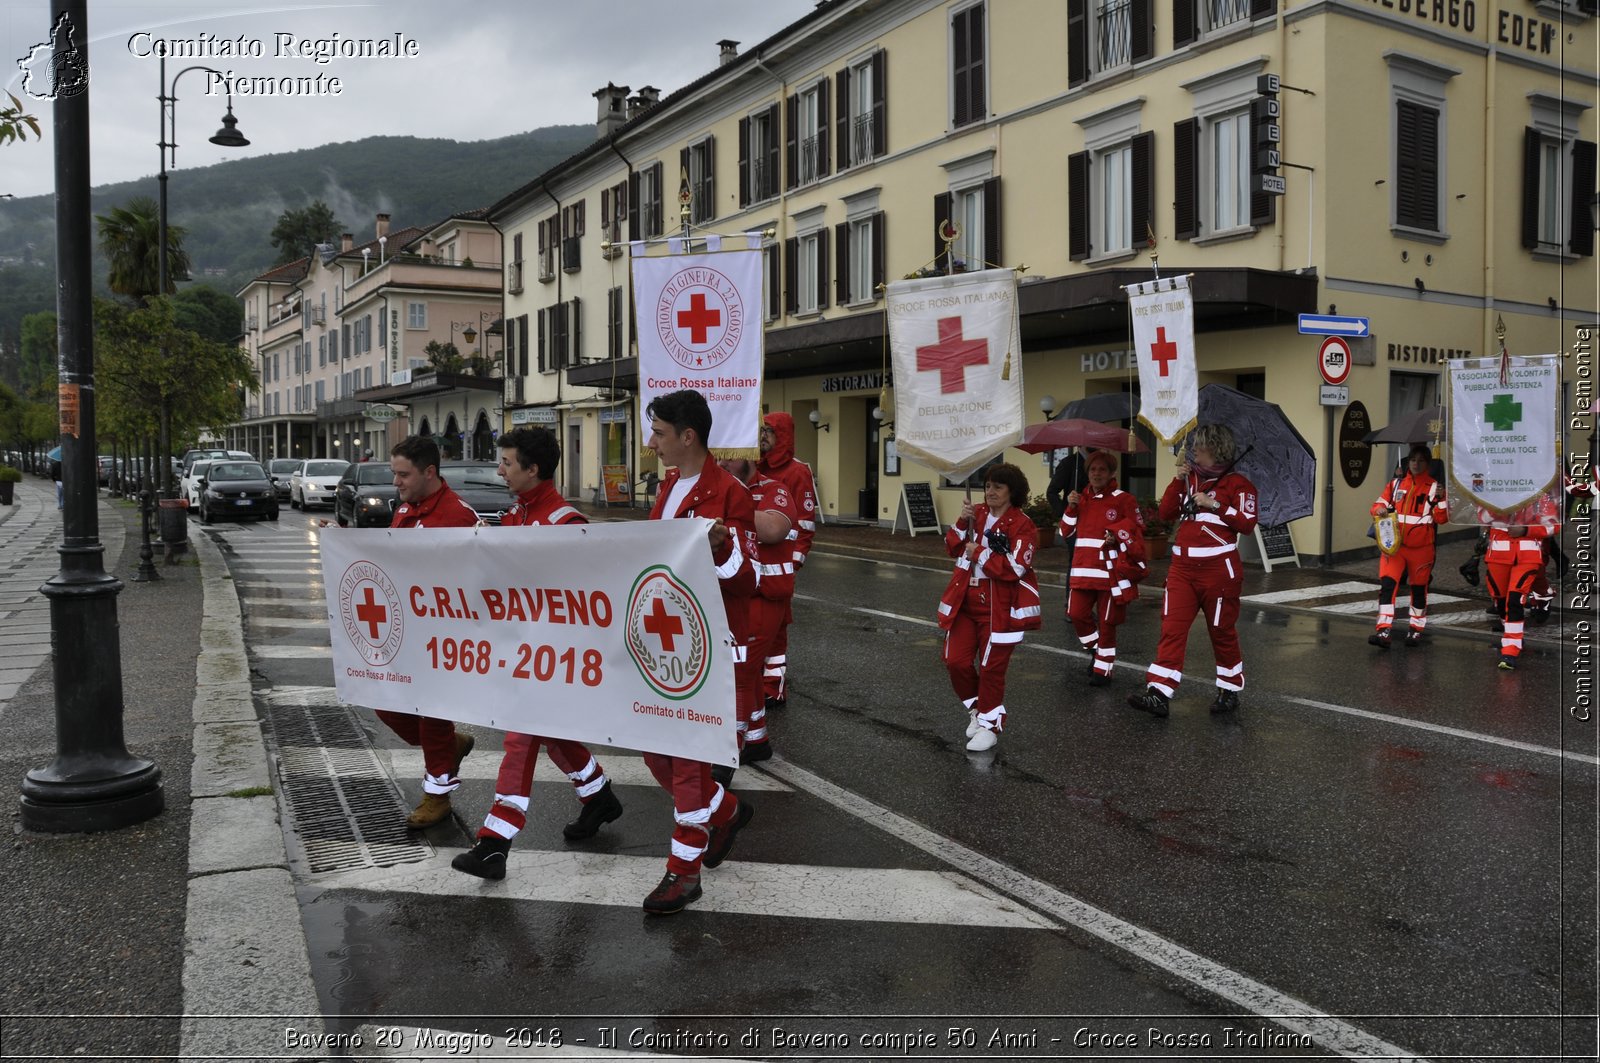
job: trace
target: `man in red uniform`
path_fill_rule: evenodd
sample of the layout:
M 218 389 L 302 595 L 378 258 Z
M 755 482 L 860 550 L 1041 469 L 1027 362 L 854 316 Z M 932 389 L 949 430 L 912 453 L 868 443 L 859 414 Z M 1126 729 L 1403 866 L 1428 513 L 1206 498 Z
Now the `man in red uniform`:
M 1189 630 L 1196 614 L 1203 612 L 1214 652 L 1218 693 L 1210 709 L 1214 715 L 1238 710 L 1238 692 L 1244 686 L 1244 670 L 1236 626 L 1243 573 L 1236 543 L 1237 535 L 1252 533 L 1257 522 L 1257 491 L 1241 473 L 1230 471 L 1238 456 L 1232 431 L 1224 425 L 1202 425 L 1193 432 L 1192 455 L 1165 491 L 1157 511 L 1162 520 L 1179 521 L 1173 537 L 1172 560 L 1166 583 L 1160 638 L 1155 661 L 1147 668 L 1147 692 L 1128 696 L 1130 706 L 1163 718 L 1169 714 L 1169 703 L 1181 679 Z
M 706 447 L 713 419 L 704 396 L 690 388 L 658 396 L 645 411 L 652 421 L 650 445 L 669 470 L 659 489 L 649 519 L 705 517 L 715 521 L 708 535 L 730 630 L 735 666 L 747 657 L 751 639 L 748 602 L 756 590 L 754 508 L 749 491 L 716 463 Z M 643 903 L 646 913 L 662 915 L 677 912 L 701 896 L 700 869 L 717 867 L 727 856 L 737 834 L 753 818 L 753 808 L 713 779 L 709 763 L 647 752 L 643 759 L 660 785 L 673 796 L 675 826 L 665 877 Z
M 750 628 L 754 639 L 744 663 L 735 666 L 741 736 L 740 764 L 747 764 L 769 759 L 772 754 L 764 695 L 763 663 L 786 622 L 795 585 L 795 565 L 791 534 L 800 519 L 793 498 L 783 485 L 758 473 L 756 464 L 744 459 L 727 459 L 719 462 L 722 468 L 749 489 L 752 498 L 757 545 L 756 565 L 758 580 L 757 593 L 749 600 Z M 712 769 L 719 781 L 726 782 L 717 769 Z
M 765 415 L 759 438 L 761 459 L 756 468 L 762 475 L 783 484 L 799 512 L 789 534 L 796 573 L 803 566 L 812 546 L 817 510 L 817 501 L 814 479 L 810 467 L 794 458 L 794 420 L 789 414 L 776 412 Z M 785 707 L 787 696 L 787 661 L 788 627 L 792 620 L 792 610 L 786 602 L 784 618 L 766 653 L 764 664 L 764 682 L 765 710 Z
M 525 825 L 536 761 L 541 742 L 553 763 L 571 780 L 582 806 L 578 819 L 564 826 L 562 835 L 571 840 L 587 839 L 624 811 L 600 765 L 585 746 L 575 741 L 540 737 L 507 731 L 503 740 L 504 754 L 497 778 L 495 801 L 477 835 L 475 846 L 452 860 L 453 869 L 492 880 L 504 879 L 511 841 Z M 588 523 L 582 514 L 565 502 L 553 483 L 561 456 L 560 444 L 548 429 L 523 426 L 499 437 L 500 459 L 498 472 L 516 501 L 502 516 L 501 527 L 565 525 Z
M 1508 518 L 1494 520 L 1489 526 L 1486 569 L 1490 594 L 1503 605 L 1500 618 L 1503 624 L 1499 669 L 1508 671 L 1516 669 L 1522 649 L 1525 617 L 1525 598 L 1535 597 L 1537 580 L 1542 576 L 1545 560 L 1544 541 L 1559 535 L 1561 524 L 1559 508 L 1550 495 L 1543 495 Z M 1542 603 L 1548 608 L 1548 598 Z
M 1448 519 L 1448 509 L 1442 486 L 1428 473 L 1432 455 L 1427 445 L 1415 444 L 1409 452 L 1406 473 L 1388 482 L 1370 510 L 1374 519 L 1391 514 L 1397 525 L 1399 545 L 1392 554 L 1380 554 L 1379 566 L 1380 584 L 1376 630 L 1367 641 L 1385 650 L 1389 648 L 1399 583 L 1408 582 L 1411 589 L 1408 632 L 1404 640 L 1406 647 L 1418 647 L 1426 624 L 1427 590 L 1436 556 L 1437 527 Z
M 1068 494 L 1059 527 L 1064 540 L 1074 544 L 1068 583 L 1066 614 L 1082 646 L 1090 654 L 1089 685 L 1102 686 L 1110 684 L 1116 657 L 1117 628 L 1126 618 L 1127 603 L 1137 596 L 1135 581 L 1124 576 L 1124 568 L 1143 574 L 1143 524 L 1136 499 L 1118 487 L 1114 477 L 1116 458 L 1107 451 L 1095 451 L 1086 460 L 1088 483 L 1082 490 L 1074 489 Z
M 391 469 L 400 504 L 392 516 L 391 528 L 472 527 L 479 523 L 478 515 L 444 481 L 439 472 L 440 451 L 432 438 L 411 435 L 391 449 Z M 451 794 L 460 784 L 458 774 L 461 763 L 475 745 L 474 735 L 457 732 L 453 721 L 388 710 L 376 710 L 379 718 L 407 744 L 422 747 L 424 755 L 423 799 L 407 818 L 408 827 L 419 829 L 439 824 L 451 814 Z

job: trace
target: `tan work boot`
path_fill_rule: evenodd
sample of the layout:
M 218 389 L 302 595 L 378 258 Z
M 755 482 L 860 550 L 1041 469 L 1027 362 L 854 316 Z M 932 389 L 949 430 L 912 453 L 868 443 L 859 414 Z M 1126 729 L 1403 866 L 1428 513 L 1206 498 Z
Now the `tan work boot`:
M 450 816 L 452 810 L 451 797 L 447 794 L 439 794 L 425 793 L 419 805 L 411 812 L 406 821 L 408 828 L 415 829 L 424 829 L 442 822 Z
M 475 746 L 475 735 L 458 731 L 454 735 L 456 750 L 456 755 L 451 774 L 453 778 L 458 778 L 461 765 L 465 758 L 471 753 Z

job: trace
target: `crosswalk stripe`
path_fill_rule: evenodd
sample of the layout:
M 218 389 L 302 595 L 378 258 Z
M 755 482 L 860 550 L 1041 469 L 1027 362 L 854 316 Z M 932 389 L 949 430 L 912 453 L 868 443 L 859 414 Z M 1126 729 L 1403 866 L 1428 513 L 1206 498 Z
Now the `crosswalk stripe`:
M 956 872 L 751 862 L 734 859 L 706 874 L 706 894 L 694 904 L 694 911 L 778 917 L 1059 931 L 1058 924 Z M 452 870 L 448 851 L 425 863 L 335 872 L 310 878 L 320 888 L 414 893 L 431 897 L 455 896 L 602 905 L 636 909 L 662 878 L 664 857 L 513 848 L 506 879 L 492 883 Z
M 280 598 L 266 597 L 240 597 L 240 605 L 255 607 L 290 607 L 300 609 L 314 609 L 325 614 L 326 600 L 321 594 L 313 597 L 284 597 Z
M 269 645 L 263 646 L 251 647 L 250 652 L 255 657 L 269 659 L 331 658 L 331 645 Z
M 658 783 L 641 756 L 604 751 L 594 754 L 608 777 L 616 785 L 658 788 Z M 482 742 L 472 755 L 462 762 L 460 777 L 464 780 L 496 780 L 500 761 L 497 748 L 485 749 Z M 419 749 L 408 748 L 378 751 L 381 758 L 386 752 L 390 757 L 395 775 L 401 778 L 420 778 L 424 770 L 424 757 Z M 742 771 L 737 776 L 733 788 L 736 792 L 757 791 L 792 792 L 791 787 L 771 776 L 752 771 Z M 535 771 L 534 783 L 557 783 L 570 786 L 570 781 L 550 760 L 547 753 L 541 749 Z
M 319 621 L 326 621 L 325 615 L 317 618 L 297 617 L 270 617 L 251 615 L 248 619 L 248 623 L 254 627 L 260 628 L 294 630 L 306 628 L 310 625 L 314 625 Z
M 242 580 L 235 583 L 236 587 L 242 590 L 285 590 L 285 584 L 268 582 Z M 297 585 L 301 589 L 312 591 L 322 586 L 320 579 L 311 579 Z
M 1312 598 L 1362 592 L 1375 592 L 1378 584 L 1364 581 L 1348 581 L 1324 586 L 1302 587 L 1245 596 L 1240 601 L 1253 604 L 1284 604 Z

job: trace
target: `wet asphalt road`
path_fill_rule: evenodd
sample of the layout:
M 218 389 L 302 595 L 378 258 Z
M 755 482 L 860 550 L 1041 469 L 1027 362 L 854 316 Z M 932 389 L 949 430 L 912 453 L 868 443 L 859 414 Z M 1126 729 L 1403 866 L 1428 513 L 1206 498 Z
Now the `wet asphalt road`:
M 706 875 L 706 900 L 670 920 L 644 920 L 636 905 L 660 873 L 671 818 L 668 797 L 650 785 L 619 785 L 627 813 L 590 842 L 572 847 L 558 833 L 576 807 L 564 783 L 540 785 L 505 883 L 483 884 L 447 869 L 491 802 L 498 735 L 484 730 L 456 804 L 459 820 L 428 832 L 431 857 L 387 868 L 311 873 L 298 837 L 301 908 L 330 1028 L 373 1042 L 428 1031 L 564 1030 L 563 1038 L 628 1049 L 631 1030 L 647 1050 L 744 1056 L 1255 1055 L 1403 1050 L 1433 1057 L 1588 1051 L 1595 1023 L 1558 1017 L 1594 1009 L 1596 744 L 1593 725 L 1563 728 L 1562 650 L 1531 645 L 1518 672 L 1500 673 L 1488 638 L 1437 631 L 1421 650 L 1368 648 L 1369 621 L 1247 606 L 1240 623 L 1248 682 L 1238 716 L 1211 718 L 1210 647 L 1197 627 L 1173 716 L 1161 721 L 1126 708 L 1156 641 L 1160 589 L 1148 588 L 1123 630 L 1116 684 L 1094 690 L 1051 590 L 1045 624 L 1012 659 L 1008 727 L 995 753 L 967 754 L 964 713 L 949 690 L 931 617 L 947 571 L 927 562 L 828 553 L 824 544 L 803 573 L 791 639 L 791 702 L 772 722 L 779 760 L 734 782 L 759 811 L 727 865 Z M 287 510 L 280 525 L 218 526 L 244 606 L 261 708 L 270 718 L 289 689 L 332 686 L 327 658 L 264 656 L 327 643 L 312 530 Z M 415 767 L 388 731 L 361 710 L 353 713 L 400 788 L 395 814 L 417 795 Z M 853 1047 L 773 1043 L 771 1029 L 846 1034 Z M 621 883 L 617 896 L 566 899 L 599 880 Z M 614 775 L 632 755 L 596 749 Z M 332 689 L 288 697 L 332 706 Z M 760 1046 L 737 1041 L 752 1024 L 766 1032 Z M 698 1030 L 730 1042 L 672 1040 Z

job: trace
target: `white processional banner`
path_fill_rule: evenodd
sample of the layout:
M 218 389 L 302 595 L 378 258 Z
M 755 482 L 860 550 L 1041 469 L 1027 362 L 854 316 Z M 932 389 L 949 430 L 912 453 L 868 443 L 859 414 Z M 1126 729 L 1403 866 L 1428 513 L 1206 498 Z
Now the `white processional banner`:
M 727 620 L 707 540 L 708 519 L 687 519 L 584 526 L 367 530 L 329 530 L 320 540 L 336 692 L 350 704 L 737 766 L 735 691 Z
M 682 389 L 694 389 L 706 397 L 713 419 L 708 445 L 722 457 L 743 449 L 758 457 L 763 369 L 762 284 L 763 257 L 758 244 L 747 250 L 708 250 L 702 253 L 646 257 L 641 244 L 634 244 L 632 262 L 638 350 L 640 440 L 648 440 L 651 426 L 644 412 L 656 396 Z M 706 238 L 720 248 L 721 238 Z
M 1466 499 L 1497 516 L 1509 516 L 1559 485 L 1559 460 L 1556 448 L 1559 356 L 1551 354 L 1507 358 L 1504 368 L 1500 357 L 1449 361 L 1449 492 L 1453 499 Z M 1453 518 L 1471 520 L 1465 507 L 1452 506 Z
M 1140 417 L 1164 443 L 1175 443 L 1196 424 L 1198 417 L 1198 382 L 1193 327 L 1193 305 L 1186 275 L 1125 286 L 1129 300 L 1142 399 Z
M 1004 449 L 1021 442 L 1026 428 L 1016 276 L 1009 268 L 892 282 L 886 288 L 890 341 L 896 397 L 895 440 L 899 455 L 916 460 L 950 479 L 962 479 Z

